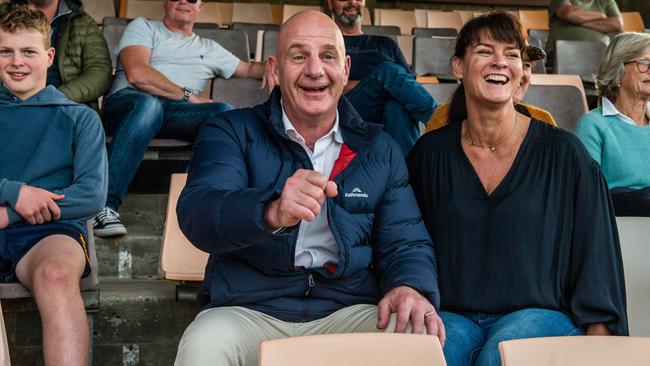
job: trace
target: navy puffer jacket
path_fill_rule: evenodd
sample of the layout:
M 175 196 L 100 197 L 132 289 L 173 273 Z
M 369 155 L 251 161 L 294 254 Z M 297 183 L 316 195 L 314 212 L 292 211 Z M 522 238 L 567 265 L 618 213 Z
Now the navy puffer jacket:
M 282 320 L 291 322 L 310 321 L 324 317 L 344 307 L 357 304 L 376 304 L 383 294 L 400 285 L 407 285 L 421 292 L 437 309 L 439 302 L 436 267 L 432 245 L 408 181 L 407 171 L 399 146 L 381 130 L 382 126 L 364 122 L 344 98 L 338 103 L 339 122 L 344 142 L 332 172 L 339 194 L 333 198 L 328 198 L 327 213 L 330 226 L 339 248 L 338 265 L 307 269 L 294 267 L 294 252 L 298 231 L 296 227 L 278 236 L 268 231 L 263 218 L 264 208 L 269 201 L 278 197 L 287 179 L 298 169 L 313 169 L 309 158 L 303 148 L 288 137 L 283 129 L 280 90 L 276 88 L 267 103 L 251 108 L 225 112 L 219 120 L 203 125 L 195 144 L 187 184 L 180 197 L 177 209 L 181 229 L 194 245 L 210 254 L 204 280 L 199 292 L 199 303 L 202 308 L 221 306 L 242 306 L 263 312 Z

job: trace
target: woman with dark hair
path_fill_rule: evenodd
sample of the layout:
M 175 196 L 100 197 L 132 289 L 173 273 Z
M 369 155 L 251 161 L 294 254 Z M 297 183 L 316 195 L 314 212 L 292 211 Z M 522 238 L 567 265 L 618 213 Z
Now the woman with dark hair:
M 521 55 L 525 46 L 525 37 L 518 21 L 506 12 L 494 12 L 470 20 L 459 33 L 451 70 L 461 83 L 452 100 L 449 116 L 450 124 L 423 136 L 408 156 L 412 185 L 436 249 L 441 297 L 441 313 L 447 336 L 444 352 L 449 365 L 499 365 L 498 343 L 503 340 L 546 336 L 628 334 L 622 262 L 615 220 L 605 181 L 597 164 L 574 135 L 517 112 L 512 101 L 523 73 Z

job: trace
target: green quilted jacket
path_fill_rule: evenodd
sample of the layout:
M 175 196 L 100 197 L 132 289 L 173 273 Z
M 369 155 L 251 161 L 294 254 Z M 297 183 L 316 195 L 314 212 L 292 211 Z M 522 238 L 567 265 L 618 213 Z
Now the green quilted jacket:
M 72 12 L 66 15 L 58 35 L 55 47 L 57 54 L 58 66 L 62 82 L 58 89 L 70 99 L 79 103 L 84 103 L 98 111 L 97 99 L 109 90 L 112 77 L 112 66 L 106 42 L 102 35 L 93 18 L 83 11 L 82 5 L 79 0 L 64 0 Z M 8 3 L 0 4 L 0 13 L 7 11 L 10 5 Z

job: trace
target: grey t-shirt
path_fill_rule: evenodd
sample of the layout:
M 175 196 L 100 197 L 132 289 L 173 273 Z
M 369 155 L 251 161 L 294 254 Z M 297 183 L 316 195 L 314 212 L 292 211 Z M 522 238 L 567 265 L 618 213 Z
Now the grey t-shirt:
M 195 34 L 187 36 L 171 31 L 160 21 L 148 20 L 141 17 L 131 21 L 125 30 L 116 50 L 116 54 L 126 47 L 138 45 L 152 49 L 150 64 L 154 69 L 160 72 L 172 82 L 180 86 L 188 88 L 196 92 L 202 91 L 207 81 L 218 75 L 225 78 L 231 78 L 241 60 L 213 40 L 201 38 Z M 128 82 L 122 65 L 118 62 L 116 74 L 109 94 L 130 86 Z

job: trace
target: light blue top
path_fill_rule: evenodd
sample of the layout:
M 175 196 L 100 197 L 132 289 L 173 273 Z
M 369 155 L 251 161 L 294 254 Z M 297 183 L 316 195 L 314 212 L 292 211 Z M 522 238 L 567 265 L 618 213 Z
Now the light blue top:
M 144 18 L 135 18 L 126 28 L 116 50 L 116 55 L 123 49 L 130 46 L 143 46 L 152 49 L 150 65 L 175 84 L 192 90 L 197 93 L 203 90 L 207 81 L 218 75 L 227 79 L 231 77 L 239 64 L 240 59 L 235 56 L 216 42 L 210 39 L 202 38 L 195 34 L 187 36 L 171 31 L 160 21 L 148 20 Z M 116 74 L 109 94 L 130 86 L 125 74 L 123 66 L 118 62 Z
M 624 187 L 639 189 L 650 186 L 650 126 L 642 127 L 630 122 L 629 118 L 616 110 L 612 103 L 603 98 L 603 106 L 586 113 L 578 120 L 575 133 L 585 145 L 592 156 L 600 165 L 603 173 L 608 183 L 609 188 Z

